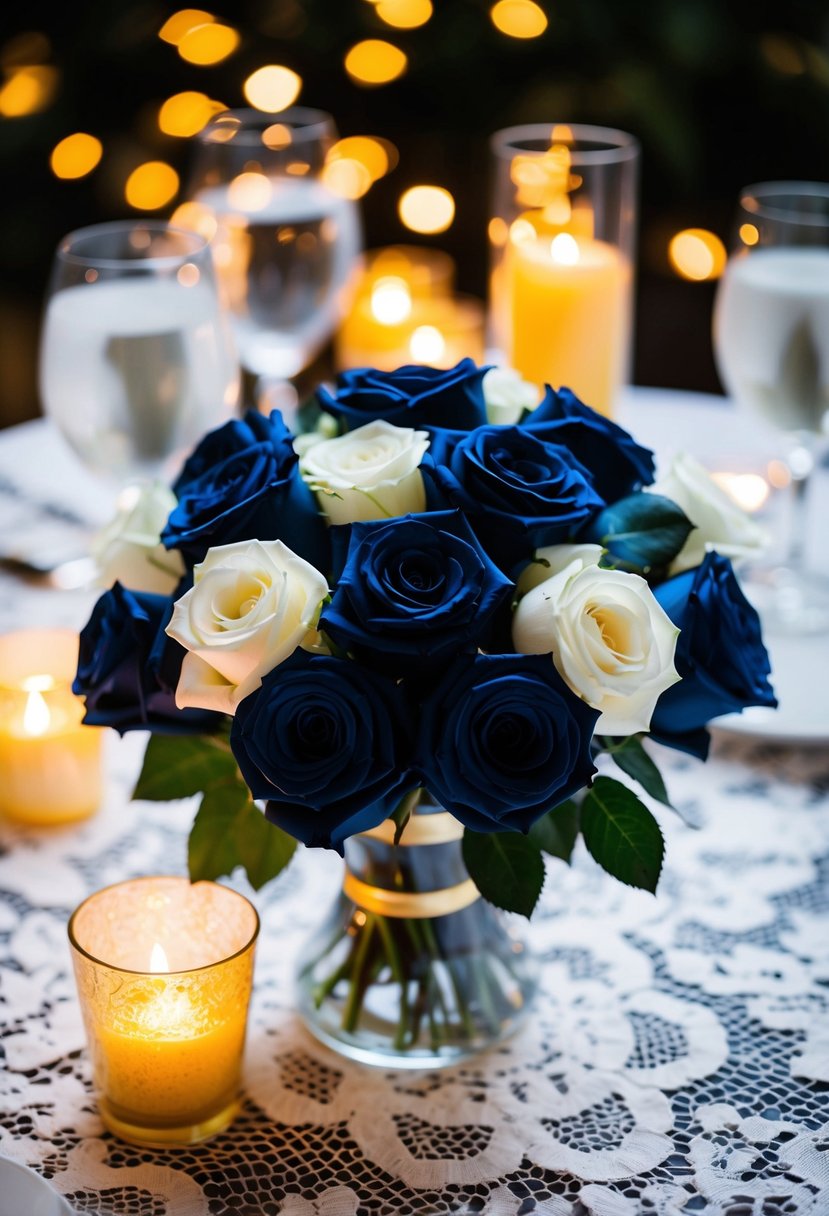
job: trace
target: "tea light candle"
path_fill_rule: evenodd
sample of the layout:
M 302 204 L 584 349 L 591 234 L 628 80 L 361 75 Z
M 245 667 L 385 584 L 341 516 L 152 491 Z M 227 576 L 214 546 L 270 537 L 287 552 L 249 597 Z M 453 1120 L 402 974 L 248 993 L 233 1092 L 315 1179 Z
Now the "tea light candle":
M 97 809 L 102 793 L 101 730 L 83 726 L 84 703 L 70 691 L 78 659 L 78 636 L 70 630 L 24 630 L 0 638 L 0 813 L 29 824 L 57 824 L 84 818 Z
M 212 882 L 191 883 L 185 877 L 152 877 L 130 880 L 102 890 L 82 903 L 68 923 L 78 990 L 89 1045 L 102 1120 L 111 1131 L 132 1142 L 157 1146 L 194 1143 L 219 1133 L 232 1121 L 240 1105 L 240 1077 L 259 917 L 244 896 Z
M 557 236 L 535 235 L 509 244 L 507 274 L 510 303 L 511 363 L 528 381 L 569 387 L 590 406 L 609 416 L 612 412 L 614 394 L 623 377 L 629 327 L 629 300 L 630 266 L 619 249 L 606 242 L 562 231 Z

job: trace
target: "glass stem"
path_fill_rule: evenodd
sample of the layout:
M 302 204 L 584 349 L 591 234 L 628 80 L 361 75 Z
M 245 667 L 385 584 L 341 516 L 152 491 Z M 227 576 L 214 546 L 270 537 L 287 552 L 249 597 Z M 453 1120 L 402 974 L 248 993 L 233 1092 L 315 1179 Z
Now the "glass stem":
M 798 434 L 795 446 L 790 450 L 787 461 L 791 478 L 790 489 L 791 509 L 784 563 L 787 568 L 800 573 L 805 566 L 806 536 L 808 521 L 808 492 L 815 461 L 808 436 Z

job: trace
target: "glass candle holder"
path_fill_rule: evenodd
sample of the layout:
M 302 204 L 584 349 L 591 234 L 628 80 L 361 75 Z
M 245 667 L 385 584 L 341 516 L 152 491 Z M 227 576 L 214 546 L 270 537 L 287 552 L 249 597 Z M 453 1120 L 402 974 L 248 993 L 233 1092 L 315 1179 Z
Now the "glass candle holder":
M 71 630 L 23 630 L 0 637 L 0 813 L 17 821 L 37 825 L 59 824 L 86 818 L 98 808 L 102 795 L 101 730 L 81 725 L 85 706 L 70 690 L 78 659 L 78 635 Z
M 484 318 L 481 303 L 473 298 L 453 295 L 454 262 L 448 255 L 438 250 L 414 247 L 394 246 L 373 251 L 369 254 L 354 304 L 337 336 L 336 351 L 337 366 L 341 369 L 370 366 L 389 371 L 408 363 L 419 363 L 442 368 L 451 367 L 464 357 L 471 357 L 481 362 L 484 355 Z
M 590 406 L 610 415 L 619 389 L 629 375 L 632 328 L 632 296 L 639 145 L 633 137 L 619 130 L 584 125 L 535 124 L 501 130 L 492 137 L 495 172 L 492 217 L 489 224 L 491 255 L 490 302 L 490 339 L 511 366 L 532 382 L 569 387 Z
M 241 1069 L 259 918 L 249 901 L 230 889 L 211 882 L 190 883 L 186 877 L 146 877 L 119 883 L 92 895 L 73 912 L 68 930 L 77 985 L 89 1045 L 101 1117 L 108 1129 L 129 1142 L 162 1146 L 190 1144 L 212 1137 L 227 1127 L 239 1110 Z

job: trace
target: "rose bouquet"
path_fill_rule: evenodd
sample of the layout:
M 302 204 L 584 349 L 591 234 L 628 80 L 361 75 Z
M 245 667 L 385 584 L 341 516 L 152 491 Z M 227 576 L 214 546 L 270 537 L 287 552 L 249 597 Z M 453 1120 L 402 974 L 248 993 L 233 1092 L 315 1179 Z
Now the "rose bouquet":
M 579 832 L 595 860 L 618 879 L 653 891 L 662 865 L 663 841 L 656 819 L 628 782 L 595 773 L 601 753 L 657 801 L 670 804 L 645 736 L 705 758 L 710 718 L 751 705 L 774 705 L 758 617 L 741 593 L 729 559 L 758 544 L 757 529 L 688 457 L 656 485 L 652 453 L 566 390 L 538 392 L 507 370 L 479 368 L 467 359 L 448 372 L 409 366 L 396 372 L 350 371 L 305 408 L 309 430 L 293 437 L 278 414 L 250 414 L 207 435 L 187 460 L 171 490 L 151 487 L 109 527 L 98 546 L 99 563 L 115 582 L 99 601 L 82 635 L 77 683 L 91 724 L 153 731 L 134 796 L 160 800 L 202 795 L 188 845 L 191 877 L 218 877 L 241 865 L 257 888 L 287 865 L 298 842 L 339 850 L 355 839 L 361 860 L 350 867 L 341 935 L 313 964 L 315 1007 L 335 998 L 344 1031 L 356 1034 L 373 983 L 395 986 L 395 1047 L 413 1046 L 426 1034 L 434 1048 L 485 1010 L 501 1026 L 492 976 L 466 975 L 446 964 L 474 954 L 475 899 L 529 916 L 544 884 L 544 852 L 568 860 Z M 423 844 L 443 842 L 455 850 L 432 894 L 451 893 L 421 908 Z M 447 927 L 463 910 L 467 921 L 452 943 Z

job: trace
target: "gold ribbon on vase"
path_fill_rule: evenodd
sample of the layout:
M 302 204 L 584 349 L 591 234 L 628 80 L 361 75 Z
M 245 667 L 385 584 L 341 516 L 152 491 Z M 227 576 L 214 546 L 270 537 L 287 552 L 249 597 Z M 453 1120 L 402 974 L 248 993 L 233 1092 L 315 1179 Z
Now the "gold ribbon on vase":
M 422 892 L 408 892 L 385 889 L 364 882 L 348 871 L 345 877 L 343 887 L 344 895 L 365 911 L 388 917 L 421 919 L 448 915 L 469 906 L 481 896 L 472 879 L 467 879 L 453 886 Z

